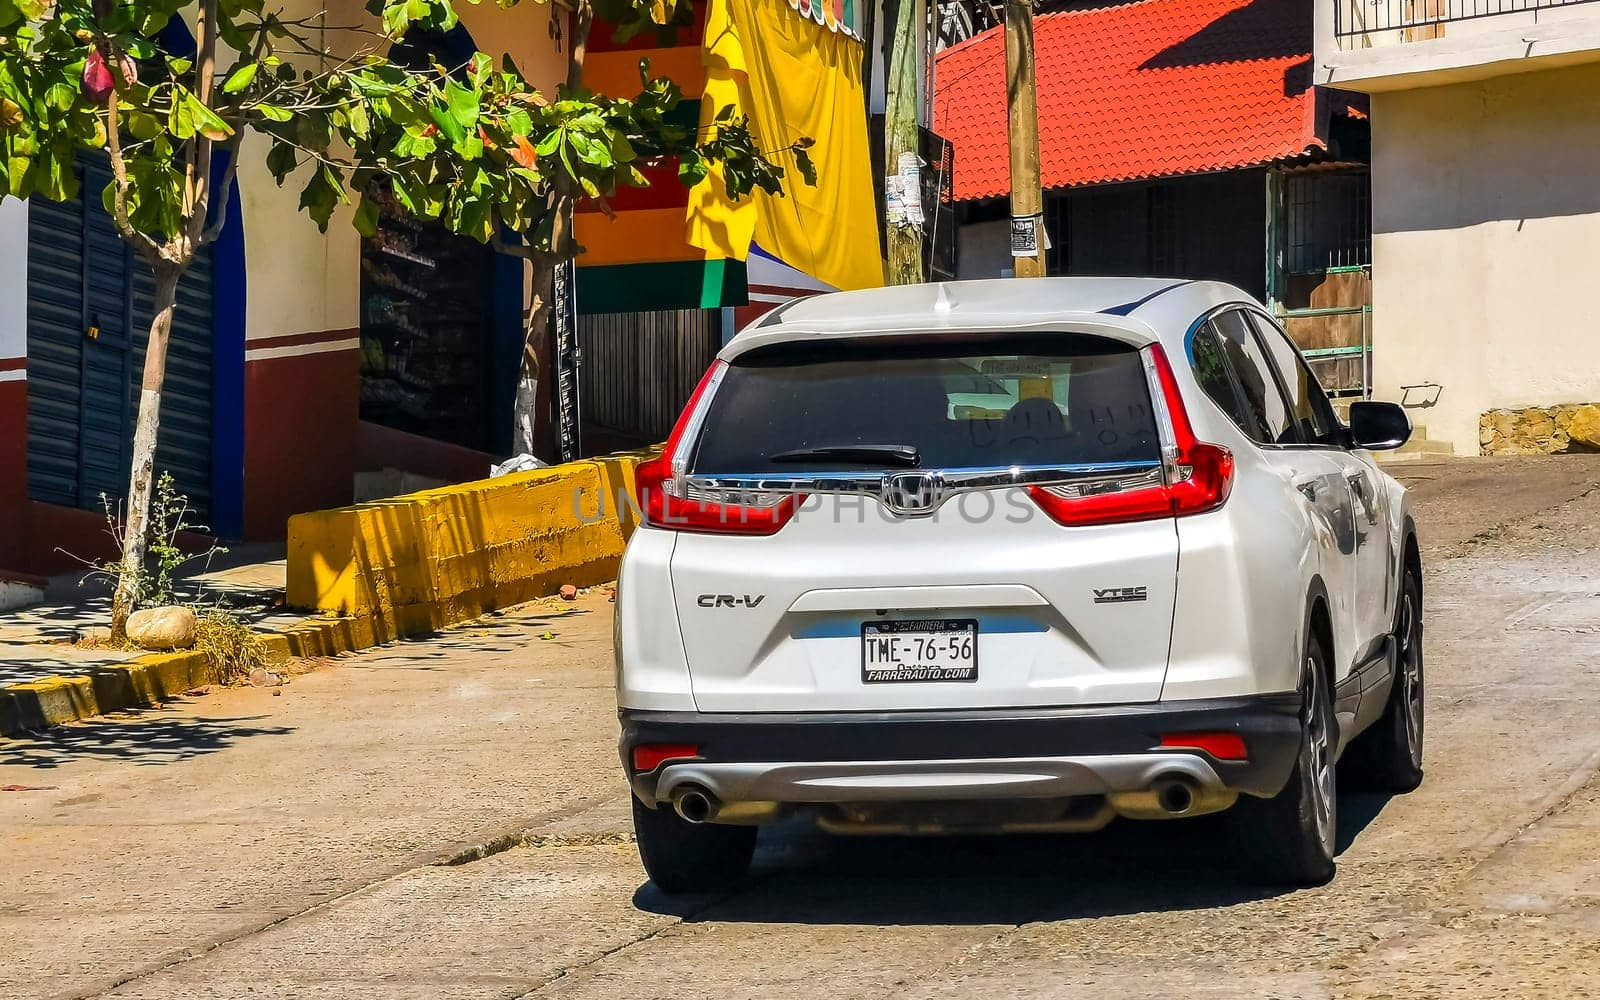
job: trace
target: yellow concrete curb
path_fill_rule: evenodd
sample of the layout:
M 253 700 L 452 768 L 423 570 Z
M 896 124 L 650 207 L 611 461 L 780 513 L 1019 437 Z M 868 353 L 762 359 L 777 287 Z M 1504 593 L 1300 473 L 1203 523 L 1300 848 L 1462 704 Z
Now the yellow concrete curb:
M 636 466 L 659 452 L 649 449 L 577 461 L 492 479 L 469 482 L 352 506 L 294 515 L 287 524 L 286 603 L 293 608 L 351 617 L 371 625 L 375 641 L 424 634 L 500 609 L 556 593 L 562 585 L 589 586 L 615 578 L 624 548 L 636 525 L 632 504 Z
M 203 654 L 192 651 L 147 654 L 125 663 L 96 667 L 79 676 L 49 676 L 0 688 L 0 736 L 20 734 L 129 708 L 152 706 L 194 689 L 218 683 L 217 670 Z M 351 618 L 310 619 L 282 630 L 261 633 L 273 663 L 293 657 L 331 656 L 376 645 L 376 633 L 370 620 Z

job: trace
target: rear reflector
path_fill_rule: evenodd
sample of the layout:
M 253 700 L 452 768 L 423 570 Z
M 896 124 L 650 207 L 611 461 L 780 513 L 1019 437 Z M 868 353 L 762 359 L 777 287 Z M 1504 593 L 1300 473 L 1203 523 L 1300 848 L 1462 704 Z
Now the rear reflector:
M 1242 761 L 1248 758 L 1245 742 L 1242 737 L 1236 733 L 1228 732 L 1196 732 L 1186 733 L 1164 734 L 1161 739 L 1162 748 L 1200 750 L 1218 760 L 1233 761 Z
M 692 759 L 698 756 L 698 746 L 685 744 L 641 744 L 633 748 L 632 753 L 633 767 L 636 773 L 647 773 L 653 771 L 667 761 L 685 759 Z

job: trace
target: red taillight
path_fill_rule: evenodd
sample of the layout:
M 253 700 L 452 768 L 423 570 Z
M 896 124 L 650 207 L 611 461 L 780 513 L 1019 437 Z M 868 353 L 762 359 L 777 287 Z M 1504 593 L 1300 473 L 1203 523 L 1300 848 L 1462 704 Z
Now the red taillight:
M 1196 440 L 1172 370 L 1160 344 L 1147 348 L 1170 425 L 1173 448 L 1165 484 L 1077 496 L 1071 495 L 1059 488 L 1032 486 L 1027 491 L 1042 510 L 1061 524 L 1072 525 L 1123 523 L 1200 513 L 1222 506 L 1230 492 L 1234 466 L 1233 458 L 1228 448 Z
M 643 517 L 652 527 L 699 532 L 756 535 L 772 535 L 791 519 L 803 500 L 804 495 L 758 496 L 731 494 L 680 496 L 676 494 L 680 485 L 673 473 L 674 460 L 698 411 L 709 403 L 708 391 L 727 364 L 718 360 L 708 370 L 689 399 L 659 457 L 639 465 L 635 472 L 635 487 Z
M 1200 750 L 1218 760 L 1229 761 L 1242 761 L 1247 759 L 1246 745 L 1242 737 L 1236 733 L 1228 732 L 1194 732 L 1167 734 L 1162 736 L 1161 743 L 1162 748 Z
M 1177 515 L 1195 514 L 1215 509 L 1225 502 L 1231 489 L 1235 460 L 1226 447 L 1198 441 L 1195 437 L 1172 369 L 1163 349 L 1157 344 L 1148 348 L 1171 423 L 1176 451 L 1175 463 L 1179 479 L 1167 487 L 1171 494 L 1173 513 Z
M 698 756 L 699 746 L 684 744 L 641 744 L 632 749 L 632 762 L 635 773 L 649 773 L 666 762 L 673 760 L 692 759 Z

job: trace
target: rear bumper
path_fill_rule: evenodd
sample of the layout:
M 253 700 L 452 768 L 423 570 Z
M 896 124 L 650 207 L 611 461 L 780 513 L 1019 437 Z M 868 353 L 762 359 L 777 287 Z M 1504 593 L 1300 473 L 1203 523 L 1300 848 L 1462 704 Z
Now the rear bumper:
M 1144 792 L 1168 780 L 1182 780 L 1201 792 L 1273 796 L 1286 784 L 1300 746 L 1299 695 L 1290 693 L 1242 698 L 1079 708 L 876 713 L 724 714 L 621 711 L 621 755 L 635 793 L 646 803 L 667 802 L 685 787 L 698 786 L 725 802 L 821 803 L 1070 797 Z M 1230 732 L 1244 738 L 1248 760 L 1220 761 L 1200 751 L 1161 748 L 1161 735 L 1182 732 Z M 634 773 L 630 763 L 635 745 L 690 744 L 698 748 L 696 759 L 670 762 L 648 773 Z

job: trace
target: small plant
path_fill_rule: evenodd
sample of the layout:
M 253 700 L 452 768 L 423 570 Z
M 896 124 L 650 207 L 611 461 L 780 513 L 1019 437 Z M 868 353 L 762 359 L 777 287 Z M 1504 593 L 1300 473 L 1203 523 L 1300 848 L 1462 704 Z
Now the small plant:
M 148 525 L 149 535 L 145 563 L 131 580 L 124 581 L 126 569 L 122 561 L 78 559 L 91 569 L 80 583 L 93 579 L 107 580 L 115 587 L 126 585 L 128 592 L 134 595 L 134 609 L 179 604 L 176 576 L 181 568 L 193 562 L 209 562 L 214 556 L 227 553 L 227 548 L 214 543 L 200 551 L 185 552 L 178 542 L 183 533 L 205 533 L 207 526 L 189 521 L 192 512 L 186 495 L 178 492 L 171 474 L 164 471 L 159 478 Z M 102 494 L 101 499 L 107 523 L 107 533 L 120 551 L 124 548 L 126 527 L 121 505 Z
M 265 667 L 268 652 L 262 637 L 230 610 L 220 604 L 212 607 L 197 610 L 197 625 L 194 649 L 207 657 L 217 668 L 219 682 L 224 684 L 237 683 L 247 678 L 256 667 Z

